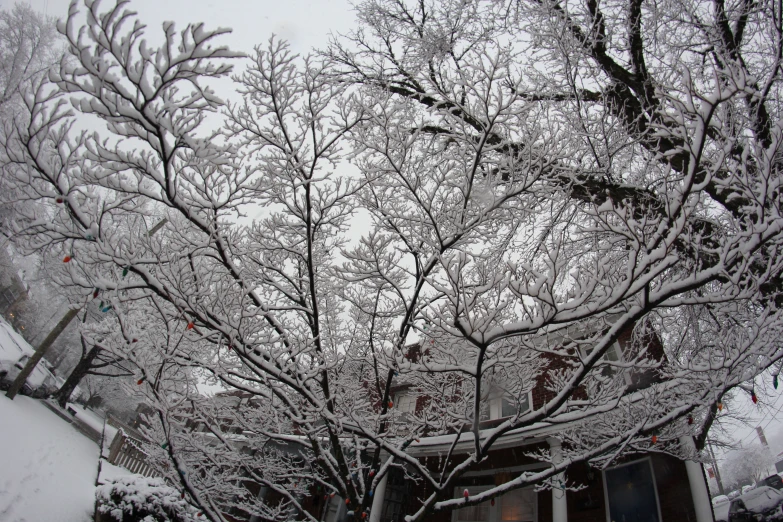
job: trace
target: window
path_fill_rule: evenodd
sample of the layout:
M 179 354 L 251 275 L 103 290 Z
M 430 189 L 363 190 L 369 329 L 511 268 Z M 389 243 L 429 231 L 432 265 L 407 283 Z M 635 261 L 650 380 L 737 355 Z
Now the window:
M 14 285 L 0 289 L 0 309 L 5 310 L 11 307 L 22 293 L 18 285 Z
M 615 376 L 618 372 L 622 372 L 626 384 L 630 386 L 632 383 L 631 371 L 627 370 L 621 370 L 613 366 L 608 365 L 604 365 L 601 369 L 601 375 L 608 378 Z M 623 362 L 622 351 L 618 343 L 614 342 L 608 349 L 600 360 L 610 362 Z M 583 351 L 583 357 L 587 357 L 592 350 L 585 348 Z
M 460 509 L 454 511 L 453 522 L 490 522 L 490 515 L 491 501 L 487 501 L 479 504 L 470 506 Z M 474 487 L 475 493 L 479 493 L 482 491 L 489 489 L 488 487 L 478 488 Z M 459 488 L 455 488 L 458 490 L 455 494 L 459 494 Z
M 406 418 L 410 415 L 415 414 L 417 397 L 412 393 L 408 391 L 399 391 L 394 396 L 394 408 Z
M 500 513 L 499 520 L 505 522 L 532 522 L 536 520 L 536 492 L 531 488 L 526 489 L 517 490 L 500 497 Z
M 388 471 L 387 486 L 381 513 L 380 522 L 398 522 L 402 520 L 405 513 L 405 507 L 409 499 L 410 483 L 406 479 L 405 474 L 399 469 L 393 468 Z
M 500 419 L 512 416 L 518 413 L 523 413 L 529 410 L 531 406 L 531 393 L 527 392 L 518 402 L 517 399 L 509 394 L 505 394 L 497 396 L 491 394 L 484 407 L 482 407 L 481 416 L 481 421 Z
M 661 522 L 655 479 L 650 460 L 644 459 L 612 468 L 604 471 L 604 489 L 606 500 L 608 521 L 631 520 L 641 522 Z
M 455 509 L 452 513 L 452 522 L 535 522 L 537 518 L 537 496 L 533 488 L 526 488 L 510 492 L 496 499 L 494 505 L 489 501 L 459 509 Z M 471 494 L 476 494 L 489 489 L 493 486 L 471 486 L 467 488 Z M 461 497 L 465 487 L 457 487 L 454 496 Z
M 333 497 L 328 500 L 328 506 L 326 514 L 324 518 L 325 522 L 339 522 L 343 517 L 344 510 L 343 506 L 345 505 L 343 497 L 337 496 Z

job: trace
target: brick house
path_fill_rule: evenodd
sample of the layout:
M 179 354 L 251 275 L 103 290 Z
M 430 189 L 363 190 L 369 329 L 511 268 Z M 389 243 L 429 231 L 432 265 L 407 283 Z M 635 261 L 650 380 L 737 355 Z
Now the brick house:
M 695 498 L 700 492 L 711 521 L 712 516 L 705 480 L 699 464 L 684 462 L 667 455 L 652 453 L 645 456 L 631 457 L 604 471 L 592 469 L 585 462 L 569 467 L 566 473 L 569 483 L 583 484 L 584 488 L 577 492 L 552 490 L 536 492 L 532 486 L 514 491 L 492 501 L 458 510 L 430 515 L 426 520 L 436 522 L 487 522 L 504 521 L 527 522 L 600 522 L 623 520 L 645 522 L 682 521 L 703 522 L 697 515 Z M 489 458 L 474 470 L 465 474 L 455 489 L 454 496 L 458 498 L 465 488 L 474 494 L 511 479 L 515 474 L 545 468 L 543 464 L 526 457 L 524 453 L 538 448 L 557 449 L 560 441 L 543 433 L 523 441 L 498 441 L 498 448 L 490 453 Z M 393 470 L 384 485 L 382 478 L 376 491 L 370 518 L 374 522 L 398 522 L 415 507 L 405 500 L 420 498 L 432 493 L 424 486 L 407 483 L 399 470 Z M 420 439 L 424 448 L 410 452 L 426 462 L 448 449 L 437 443 L 427 445 L 427 439 Z M 341 513 L 326 518 L 327 522 L 339 521 Z M 688 470 L 688 463 L 696 469 Z
M 439 522 L 713 522 L 713 516 L 705 477 L 700 464 L 681 460 L 665 454 L 652 452 L 623 458 L 606 470 L 593 469 L 586 463 L 571 465 L 559 480 L 567 479 L 569 484 L 583 486 L 579 491 L 549 490 L 535 491 L 534 487 L 523 488 L 478 505 L 429 515 L 427 521 Z M 454 498 L 460 498 L 466 488 L 472 495 L 509 480 L 525 471 L 544 470 L 548 465 L 525 455 L 540 449 L 549 450 L 556 457 L 561 447 L 557 427 L 545 426 L 537 430 L 526 430 L 524 436 L 510 432 L 498 439 L 486 460 L 463 475 L 453 492 Z M 416 484 L 406 478 L 400 468 L 391 469 L 378 483 L 373 496 L 368 522 L 398 522 L 417 508 L 417 499 L 431 494 L 424 483 Z M 357 519 L 347 517 L 345 502 L 338 496 L 330 497 L 314 488 L 310 497 L 300 499 L 302 507 L 317 519 L 327 522 L 343 522 Z M 441 456 L 450 450 L 454 435 L 422 437 L 406 450 L 432 470 L 436 470 Z M 400 413 L 415 413 L 428 399 L 412 392 L 411 385 L 402 382 L 391 389 L 394 407 Z M 503 395 L 488 392 L 481 427 L 491 427 L 510 414 Z M 547 389 L 541 376 L 521 408 L 539 407 L 553 396 Z M 653 372 L 629 372 L 623 376 L 631 391 L 639 390 L 657 380 Z M 233 391 L 217 394 L 229 409 L 258 400 L 246 392 Z M 246 484 L 250 493 L 271 503 L 281 500 L 280 496 L 252 482 Z M 630 344 L 630 332 L 605 354 L 606 360 L 619 360 Z M 649 354 L 657 359 L 664 356 L 663 347 L 654 335 L 645 340 Z M 472 434 L 465 433 L 455 447 L 454 454 L 465 454 L 473 450 Z M 229 521 L 247 520 L 246 514 L 224 513 Z M 421 345 L 412 345 L 408 355 L 414 359 L 422 349 Z M 232 433 L 228 417 L 223 431 Z M 680 440 L 683 445 L 693 447 L 693 440 Z M 263 517 L 252 516 L 250 522 L 263 522 Z M 555 367 L 555 361 L 551 361 L 550 369 Z
M 491 501 L 457 510 L 432 514 L 426 520 L 434 522 L 681 522 L 713 522 L 713 516 L 705 476 L 699 463 L 682 461 L 666 454 L 652 453 L 623 458 L 606 470 L 593 469 L 586 463 L 576 464 L 568 468 L 565 474 L 569 484 L 579 484 L 584 487 L 580 491 L 546 490 L 537 492 L 531 487 L 515 490 Z M 537 431 L 526 431 L 524 438 L 511 431 L 497 441 L 487 460 L 464 475 L 453 492 L 454 498 L 460 498 L 465 488 L 473 495 L 509 480 L 522 472 L 545 469 L 548 465 L 524 455 L 538 449 L 548 449 L 556 458 L 561 449 L 556 427 L 543 427 Z M 370 522 L 398 522 L 416 509 L 416 499 L 431 495 L 424 483 L 416 484 L 406 480 L 401 469 L 392 469 L 377 485 L 369 518 Z M 437 468 L 439 456 L 448 452 L 453 442 L 452 436 L 423 437 L 409 447 L 407 451 L 433 470 Z M 483 425 L 489 427 L 510 414 L 503 397 L 489 393 Z M 415 412 L 426 399 L 409 394 L 404 384 L 393 388 L 394 405 L 399 412 Z M 630 391 L 642 389 L 657 379 L 653 372 L 628 372 L 624 376 Z M 543 385 L 543 376 L 529 394 L 527 406 L 539 407 L 553 395 Z M 341 522 L 346 515 L 343 500 L 336 496 L 326 509 L 325 522 Z M 618 360 L 630 341 L 630 331 L 604 356 L 610 360 Z M 663 348 L 655 335 L 646 340 L 648 354 L 656 358 L 664 357 Z M 473 450 L 472 434 L 463 434 L 464 441 L 457 442 L 454 454 L 464 454 Z M 692 449 L 694 441 L 680 439 L 681 444 Z M 413 346 L 414 352 L 421 347 Z
M 5 248 L 0 248 L 0 314 L 4 318 L 17 329 L 21 326 L 20 317 L 16 312 L 24 303 L 27 298 L 27 289 L 19 275 L 13 266 L 10 256 Z

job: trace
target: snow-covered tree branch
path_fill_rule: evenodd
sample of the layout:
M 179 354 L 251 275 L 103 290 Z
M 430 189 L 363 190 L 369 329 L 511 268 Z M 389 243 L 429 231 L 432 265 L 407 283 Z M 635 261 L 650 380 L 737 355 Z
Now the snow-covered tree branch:
M 101 348 L 129 359 L 152 408 L 146 434 L 162 471 L 212 521 L 230 512 L 261 513 L 269 519 L 319 519 L 305 498 L 338 495 L 355 514 L 368 511 L 376 485 L 391 468 L 399 468 L 428 491 L 408 520 L 424 520 L 430 512 L 471 505 L 533 483 L 551 488 L 553 478 L 577 461 L 604 467 L 626 453 L 657 451 L 680 454 L 679 437 L 691 434 L 702 445 L 727 393 L 781 368 L 781 211 L 781 13 L 774 2 L 694 3 L 414 2 L 369 0 L 359 6 L 361 28 L 318 56 L 294 56 L 285 43 L 272 38 L 247 57 L 218 45 L 223 29 L 165 24 L 158 44 L 126 3 L 73 5 L 61 29 L 75 59 L 23 94 L 30 124 L 7 127 L 3 180 L 16 200 L 38 202 L 16 216 L 15 238 L 24 248 L 56 252 L 63 260 L 76 303 L 99 298 L 116 319 L 116 329 L 101 336 Z M 458 479 L 481 463 L 500 439 L 529 436 L 554 427 L 563 441 L 562 456 L 544 450 L 530 456 L 546 464 L 467 498 L 452 499 Z M 213 80 L 230 75 L 232 63 L 243 66 L 234 77 L 237 95 L 224 103 L 213 91 Z M 437 437 L 448 448 L 437 458 L 423 459 L 424 438 Z M 401 388 L 408 393 L 406 411 L 393 401 Z M 207 384 L 231 391 L 210 398 L 204 391 Z M 486 422 L 488 409 L 502 409 L 498 422 Z M 75 122 L 84 122 L 96 131 L 75 133 Z

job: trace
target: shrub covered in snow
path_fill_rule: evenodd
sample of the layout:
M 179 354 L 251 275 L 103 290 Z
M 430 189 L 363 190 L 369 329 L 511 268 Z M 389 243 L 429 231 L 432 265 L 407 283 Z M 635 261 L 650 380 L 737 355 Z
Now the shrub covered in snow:
M 113 519 L 123 522 L 193 522 L 204 519 L 197 510 L 185 501 L 177 490 L 169 486 L 160 478 L 150 478 L 139 475 L 119 477 L 113 481 L 98 487 L 96 491 L 96 495 L 99 502 L 99 511 L 104 514 L 109 514 Z

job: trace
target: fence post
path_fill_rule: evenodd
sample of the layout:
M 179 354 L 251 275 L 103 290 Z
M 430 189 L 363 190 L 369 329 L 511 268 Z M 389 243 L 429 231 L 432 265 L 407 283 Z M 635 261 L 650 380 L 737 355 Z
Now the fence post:
M 115 464 L 118 456 L 123 445 L 125 437 L 124 431 L 120 428 L 114 438 L 111 444 L 110 448 L 109 457 L 108 459 L 111 464 Z

